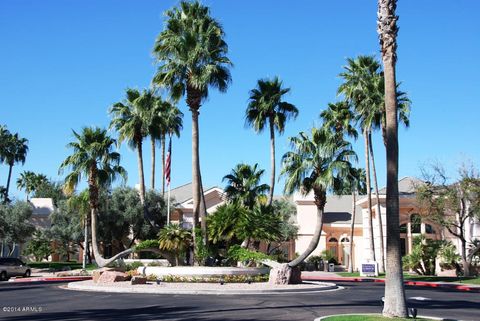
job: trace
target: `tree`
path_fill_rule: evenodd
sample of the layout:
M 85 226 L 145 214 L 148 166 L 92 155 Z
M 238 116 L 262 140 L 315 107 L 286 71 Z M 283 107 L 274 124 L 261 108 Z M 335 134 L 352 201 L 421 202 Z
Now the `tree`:
M 0 220 L 3 224 L 3 239 L 1 252 L 1 256 L 9 256 L 13 254 L 16 248 L 17 244 L 22 243 L 34 233 L 35 227 L 29 221 L 32 214 L 32 209 L 28 203 L 24 202 L 16 202 L 12 204 L 6 204 L 0 205 Z M 10 249 L 9 253 L 5 253 L 5 245 L 8 245 Z
M 313 192 L 315 205 L 317 206 L 317 222 L 314 234 L 306 250 L 296 259 L 288 263 L 288 267 L 292 268 L 297 266 L 307 258 L 314 250 L 317 246 L 320 238 L 323 224 L 323 213 L 326 202 L 326 194 L 328 191 L 336 193 L 341 185 L 341 182 L 346 179 L 351 172 L 351 165 L 350 160 L 356 160 L 356 153 L 351 149 L 351 144 L 339 136 L 317 128 L 312 128 L 310 138 L 306 133 L 302 132 L 297 136 L 289 139 L 293 150 L 285 154 L 282 159 L 282 170 L 281 174 L 286 177 L 285 186 L 285 193 L 290 195 L 299 190 L 304 195 Z
M 231 202 L 237 202 L 251 210 L 256 203 L 266 195 L 263 195 L 271 189 L 267 184 L 260 184 L 261 177 L 264 173 L 264 170 L 258 168 L 258 164 L 251 166 L 250 165 L 241 163 L 242 164 L 237 164 L 230 174 L 223 177 L 222 181 L 227 181 L 227 185 L 224 190 L 227 197 Z
M 245 115 L 247 125 L 252 126 L 257 133 L 261 132 L 266 128 L 268 123 L 270 138 L 271 172 L 269 202 L 270 206 L 272 204 L 275 184 L 275 129 L 281 134 L 284 132 L 286 121 L 290 118 L 296 118 L 298 114 L 298 110 L 294 105 L 282 100 L 282 96 L 289 92 L 291 88 L 282 88 L 283 83 L 276 77 L 272 79 L 262 79 L 258 80 L 256 88 L 250 91 L 249 103 Z
M 137 151 L 139 182 L 140 201 L 144 209 L 144 216 L 152 225 L 154 224 L 147 211 L 145 203 L 145 185 L 143 159 L 143 141 L 148 133 L 148 114 L 155 104 L 155 97 L 152 91 L 146 90 L 142 92 L 135 89 L 126 89 L 126 99 L 122 102 L 115 103 L 109 111 L 112 117 L 110 128 L 114 128 L 119 134 L 118 142 L 127 141 L 129 146 L 133 149 Z
M 192 235 L 190 231 L 185 229 L 181 227 L 177 224 L 169 224 L 160 230 L 159 235 L 159 246 L 160 250 L 170 251 L 174 253 L 176 265 L 182 265 L 180 259 L 180 255 L 186 251 L 192 242 Z
M 24 250 L 24 255 L 33 255 L 36 262 L 40 262 L 44 259 L 48 258 L 52 251 L 51 244 L 50 240 L 46 237 L 42 231 L 36 230 L 32 237 L 26 244 Z
M 18 163 L 24 164 L 26 160 L 26 156 L 28 152 L 28 140 L 24 138 L 19 137 L 18 133 L 7 136 L 1 160 L 9 166 L 9 171 L 8 175 L 6 188 L 4 192 L 4 204 L 9 201 L 8 195 L 10 184 L 13 166 Z
M 292 203 L 292 202 L 285 198 L 281 198 L 273 201 L 272 205 L 274 213 L 279 216 L 281 220 L 280 231 L 280 239 L 276 242 L 287 242 L 296 239 L 299 227 L 295 224 L 296 208 Z M 279 246 L 271 248 L 270 242 L 267 249 L 267 254 L 269 254 L 276 250 Z
M 10 132 L 5 125 L 0 125 L 0 163 L 4 163 L 7 150 L 7 142 L 9 141 L 11 134 Z M 2 194 L 3 196 L 4 192 L 2 189 Z
M 34 188 L 36 189 L 33 192 L 33 198 L 52 198 L 53 203 L 56 207 L 61 200 L 67 199 L 67 195 L 64 194 L 63 188 L 61 183 L 48 180 L 43 182 Z
M 224 39 L 224 30 L 218 21 L 211 17 L 209 8 L 203 5 L 198 1 L 191 2 L 182 0 L 178 6 L 166 12 L 167 19 L 165 28 L 160 34 L 156 40 L 153 51 L 159 63 L 158 70 L 153 80 L 155 85 L 169 88 L 173 100 L 178 100 L 186 94 L 186 102 L 192 114 L 192 184 L 194 225 L 198 227 L 199 221 L 201 190 L 201 177 L 199 157 L 199 131 L 198 120 L 201 103 L 208 97 L 210 87 L 216 88 L 225 93 L 231 80 L 229 68 L 232 64 L 227 56 L 228 46 Z M 201 225 L 206 245 L 206 214 L 203 210 L 201 214 L 202 221 Z
M 465 166 L 459 170 L 460 178 L 457 182 L 449 184 L 445 171 L 440 165 L 432 165 L 432 173 L 423 170 L 427 183 L 416 186 L 417 198 L 423 216 L 443 227 L 452 235 L 460 241 L 460 254 L 462 261 L 464 275 L 468 276 L 472 275 L 470 269 L 475 252 L 480 249 L 480 245 L 475 242 L 468 231 L 469 222 L 480 219 L 480 176 L 476 170 Z
M 375 250 L 373 224 L 372 208 L 370 163 L 371 159 L 369 154 L 371 141 L 369 140 L 370 136 L 372 117 L 378 116 L 378 113 L 371 112 L 372 92 L 367 89 L 374 87 L 372 84 L 378 76 L 380 65 L 373 56 L 360 56 L 355 59 L 348 58 L 346 66 L 343 68 L 346 70 L 339 75 L 344 81 L 339 87 L 338 92 L 344 95 L 346 99 L 350 102 L 355 110 L 356 117 L 359 122 L 364 137 L 365 153 L 365 163 L 368 207 L 368 222 L 370 259 L 375 260 Z M 380 269 L 383 270 L 383 246 L 381 246 L 380 254 L 382 258 L 380 264 Z M 378 210 L 380 206 L 377 199 L 377 215 L 381 221 L 380 211 Z M 379 224 L 380 230 L 382 236 L 383 234 L 382 224 Z M 380 240 L 383 245 L 383 235 Z
M 383 315 L 391 317 L 407 317 L 407 312 L 403 279 L 403 272 L 401 258 L 401 252 L 399 222 L 398 170 L 398 133 L 397 114 L 398 110 L 396 90 L 397 88 L 395 76 L 396 55 L 397 22 L 398 17 L 395 13 L 396 7 L 396 0 L 378 0 L 377 31 L 379 35 L 382 58 L 384 68 L 385 86 L 386 136 L 387 182 L 386 208 L 387 232 L 385 301 Z
M 31 171 L 24 171 L 17 180 L 17 188 L 20 190 L 24 189 L 27 196 L 27 201 L 30 194 L 35 192 L 39 186 L 47 183 L 48 179 L 45 175 L 41 174 L 37 174 Z
M 320 116 L 323 121 L 322 128 L 329 131 L 336 133 L 342 136 L 346 136 L 354 138 L 356 140 L 358 136 L 357 129 L 356 131 L 354 124 L 355 120 L 355 116 L 348 101 L 342 101 L 335 103 L 329 103 L 327 109 L 321 112 Z
M 131 248 L 122 252 L 107 260 L 106 260 L 99 254 L 97 239 L 97 223 L 99 191 L 99 187 L 108 187 L 119 176 L 126 180 L 126 172 L 124 168 L 119 165 L 120 161 L 120 154 L 112 151 L 115 144 L 116 140 L 108 136 L 106 130 L 96 127 L 84 127 L 81 133 L 73 132 L 75 140 L 66 146 L 73 149 L 73 153 L 64 160 L 60 167 L 60 173 L 69 168 L 70 172 L 65 179 L 65 188 L 72 192 L 80 182 L 83 176 L 87 178 L 91 219 L 92 246 L 96 262 L 99 267 L 103 267 L 119 258 L 132 252 Z
M 161 142 L 162 154 L 162 193 L 164 196 L 165 190 L 165 155 L 166 137 L 167 135 L 171 138 L 174 134 L 175 135 L 180 138 L 180 132 L 183 128 L 183 113 L 172 103 L 168 101 L 161 101 L 159 110 L 160 126 L 159 138 Z

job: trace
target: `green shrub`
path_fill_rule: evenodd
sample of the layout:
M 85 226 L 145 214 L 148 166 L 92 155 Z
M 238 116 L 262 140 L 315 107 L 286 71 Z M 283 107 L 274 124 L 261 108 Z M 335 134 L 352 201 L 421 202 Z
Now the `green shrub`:
M 142 267 L 144 266 L 142 262 L 138 261 L 133 261 L 135 262 L 125 264 L 125 270 L 128 271 L 137 270 L 138 267 Z
M 417 274 L 424 275 L 435 275 L 435 260 L 437 256 L 438 252 L 440 248 L 444 243 L 444 241 L 433 240 L 425 238 L 422 234 L 413 238 L 413 245 L 411 253 L 403 257 L 403 267 L 407 269 L 413 269 Z
M 141 242 L 134 247 L 134 251 L 136 251 L 151 248 L 159 248 L 159 241 L 154 239 L 150 240 L 145 240 Z
M 243 248 L 239 245 L 232 245 L 228 250 L 227 254 L 227 258 L 228 258 L 235 261 L 246 262 L 252 262 L 259 263 L 263 260 L 267 259 L 271 259 L 271 257 L 264 253 L 258 252 Z
M 461 259 L 460 255 L 457 254 L 455 245 L 451 242 L 447 242 L 442 245 L 438 251 L 438 257 L 439 255 L 441 261 L 440 263 L 440 267 L 444 269 L 455 269 L 459 268 L 459 264 L 458 263 Z
M 321 258 L 322 256 L 325 261 L 328 261 L 328 263 L 332 263 L 336 265 L 338 265 L 338 262 L 333 252 L 329 250 L 324 250 L 322 253 Z
M 268 281 L 268 274 L 263 274 L 261 275 L 255 275 L 251 276 L 247 275 L 224 275 L 213 277 L 187 277 L 171 275 L 163 276 L 161 279 L 162 282 L 182 283 L 186 282 L 191 283 L 218 283 L 222 282 L 227 283 L 236 283 L 259 282 L 264 282 Z

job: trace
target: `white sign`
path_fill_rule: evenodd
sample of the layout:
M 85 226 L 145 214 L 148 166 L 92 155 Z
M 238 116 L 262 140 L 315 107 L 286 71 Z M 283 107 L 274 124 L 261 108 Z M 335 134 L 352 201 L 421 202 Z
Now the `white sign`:
M 369 261 L 367 262 L 363 262 L 361 263 L 360 276 L 375 277 L 379 275 L 378 272 L 378 263 L 374 261 Z

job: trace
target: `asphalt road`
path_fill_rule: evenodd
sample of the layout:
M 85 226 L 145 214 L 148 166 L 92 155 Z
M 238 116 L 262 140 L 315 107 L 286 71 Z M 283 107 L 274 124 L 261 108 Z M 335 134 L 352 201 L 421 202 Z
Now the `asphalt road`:
M 344 289 L 328 292 L 309 294 L 252 295 L 244 296 L 212 295 L 157 295 L 135 294 L 116 294 L 73 291 L 59 288 L 57 284 L 7 284 L 3 281 L 0 285 L 0 320 L 19 321 L 36 320 L 133 320 L 137 321 L 150 320 L 237 320 L 241 321 L 254 320 L 311 320 L 320 316 L 342 313 L 381 313 L 381 304 L 380 299 L 383 295 L 383 284 L 371 283 L 339 283 Z M 423 297 L 429 300 L 416 300 L 410 305 L 417 307 L 420 315 L 428 315 L 446 318 L 480 321 L 480 294 L 418 287 L 407 287 L 407 297 Z

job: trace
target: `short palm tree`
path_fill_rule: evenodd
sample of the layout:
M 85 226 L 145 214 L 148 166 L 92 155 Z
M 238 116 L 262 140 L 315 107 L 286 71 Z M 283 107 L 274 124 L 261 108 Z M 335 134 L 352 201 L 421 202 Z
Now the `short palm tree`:
M 180 257 L 181 253 L 185 252 L 188 248 L 192 242 L 192 235 L 190 231 L 185 229 L 181 227 L 177 224 L 170 224 L 162 228 L 158 234 L 159 238 L 159 249 L 162 250 L 171 252 L 174 254 L 176 266 L 180 264 Z
M 2 156 L 3 162 L 9 166 L 9 170 L 8 174 L 6 187 L 4 193 L 4 203 L 7 203 L 9 200 L 8 195 L 10 184 L 13 166 L 18 163 L 24 164 L 26 160 L 26 156 L 28 152 L 28 140 L 24 138 L 19 137 L 18 133 L 7 136 L 4 145 Z
M 106 130 L 96 127 L 84 127 L 80 133 L 73 131 L 75 140 L 66 146 L 74 150 L 72 154 L 63 161 L 60 167 L 59 173 L 63 173 L 64 169 L 70 169 L 70 173 L 66 176 L 64 186 L 66 191 L 71 192 L 77 187 L 84 176 L 87 180 L 89 195 L 89 203 L 91 218 L 91 223 L 92 245 L 96 262 L 99 267 L 103 267 L 121 257 L 129 254 L 133 250 L 129 249 L 118 254 L 107 260 L 102 257 L 99 252 L 96 232 L 98 211 L 99 189 L 103 187 L 109 187 L 114 180 L 119 176 L 126 180 L 126 171 L 120 164 L 120 154 L 113 151 L 116 140 L 108 136 Z
M 237 164 L 234 169 L 232 169 L 231 173 L 223 177 L 223 181 L 227 181 L 227 185 L 224 190 L 227 197 L 231 202 L 237 202 L 251 210 L 254 205 L 258 203 L 259 201 L 270 189 L 267 184 L 260 184 L 261 178 L 264 173 L 264 170 L 258 168 L 258 164 L 251 166 L 247 164 Z
M 341 191 L 342 182 L 348 178 L 352 171 L 351 160 L 356 160 L 357 156 L 353 150 L 350 143 L 344 140 L 341 136 L 333 134 L 321 129 L 312 128 L 310 138 L 306 133 L 302 132 L 297 136 L 289 139 L 293 150 L 285 154 L 282 159 L 282 168 L 281 175 L 285 176 L 285 193 L 290 195 L 297 191 L 305 195 L 313 191 L 314 201 L 317 208 L 317 222 L 314 234 L 306 250 L 297 258 L 288 264 L 289 267 L 296 267 L 303 261 L 314 251 L 318 244 L 321 234 L 323 223 L 323 213 L 326 202 L 326 198 L 327 192 L 337 193 Z
M 127 141 L 129 146 L 137 151 L 138 168 L 139 176 L 139 183 L 140 201 L 143 207 L 144 216 L 153 227 L 156 224 L 150 218 L 147 209 L 145 199 L 145 185 L 143 159 L 143 140 L 148 134 L 148 122 L 149 112 L 153 107 L 155 103 L 155 97 L 152 91 L 147 90 L 141 91 L 134 89 L 126 89 L 126 100 L 116 103 L 110 108 L 110 113 L 112 117 L 110 128 L 114 128 L 119 134 L 118 142 Z
M 35 192 L 36 190 L 40 185 L 48 183 L 48 177 L 43 174 L 37 174 L 31 171 L 25 171 L 20 174 L 20 176 L 17 180 L 17 188 L 20 190 L 25 190 L 25 192 L 27 196 L 27 201 L 30 194 Z
M 385 89 L 386 139 L 387 177 L 386 203 L 387 213 L 387 261 L 386 281 L 385 290 L 385 302 L 383 312 L 384 315 L 390 317 L 406 317 L 408 316 L 404 290 L 399 225 L 398 167 L 398 131 L 397 116 L 398 112 L 397 91 L 396 79 L 395 78 L 397 39 L 398 27 L 397 29 L 396 0 L 378 0 L 377 29 L 379 35 L 385 76 Z
M 221 92 L 225 92 L 232 79 L 228 68 L 233 65 L 227 56 L 228 48 L 222 26 L 218 21 L 211 17 L 209 8 L 203 5 L 198 1 L 181 1 L 178 7 L 168 10 L 165 14 L 167 19 L 165 28 L 156 39 L 153 51 L 159 64 L 158 70 L 152 82 L 156 85 L 167 88 L 175 101 L 186 95 L 186 102 L 192 114 L 192 184 L 194 225 L 198 226 L 199 220 L 201 191 L 201 178 L 199 158 L 199 131 L 198 120 L 201 103 L 208 97 L 209 88 L 216 88 Z M 202 215 L 202 231 L 206 238 L 206 214 L 203 210 Z
M 269 203 L 271 205 L 273 198 L 275 182 L 275 129 L 281 135 L 284 131 L 286 121 L 290 118 L 296 118 L 298 114 L 298 109 L 292 104 L 282 100 L 283 96 L 289 92 L 291 88 L 283 88 L 283 82 L 277 77 L 270 79 L 262 79 L 258 80 L 256 88 L 250 91 L 249 103 L 245 113 L 246 124 L 252 126 L 257 133 L 263 131 L 268 125 L 270 137 L 271 171 Z

